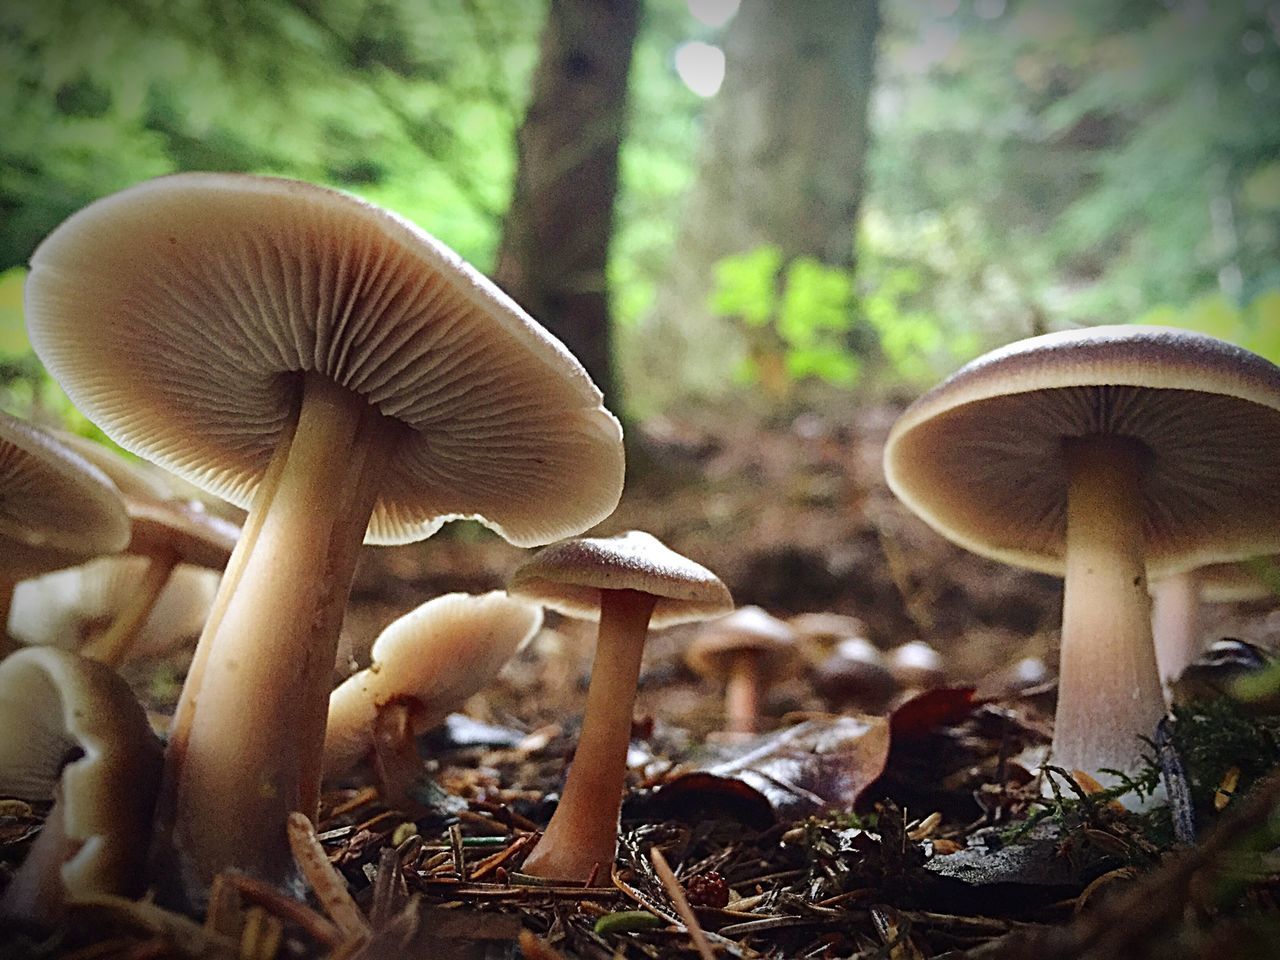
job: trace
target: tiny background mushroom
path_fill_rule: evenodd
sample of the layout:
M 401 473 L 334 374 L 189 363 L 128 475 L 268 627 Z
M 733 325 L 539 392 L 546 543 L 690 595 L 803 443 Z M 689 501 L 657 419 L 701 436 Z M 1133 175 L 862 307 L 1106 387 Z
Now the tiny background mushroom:
M 759 725 L 762 699 L 773 682 L 788 676 L 799 667 L 800 655 L 792 628 L 785 622 L 769 614 L 758 606 L 748 605 L 707 624 L 691 643 L 686 654 L 686 662 L 699 675 L 725 684 L 726 729 L 732 733 L 752 733 Z

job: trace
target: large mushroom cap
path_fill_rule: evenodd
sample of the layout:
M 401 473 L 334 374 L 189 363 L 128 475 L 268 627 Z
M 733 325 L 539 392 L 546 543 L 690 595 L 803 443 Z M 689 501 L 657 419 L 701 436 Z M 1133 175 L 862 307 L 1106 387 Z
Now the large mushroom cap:
M 733 600 L 725 584 L 708 569 L 666 547 L 652 535 L 641 531 L 629 531 L 612 537 L 574 539 L 544 547 L 515 571 L 507 588 L 512 594 L 527 597 L 570 617 L 593 620 L 599 619 L 602 590 L 633 590 L 658 597 L 649 622 L 655 629 L 716 617 L 733 609 Z
M 896 495 L 943 535 L 978 553 L 1047 573 L 1063 574 L 1068 472 L 1064 465 L 1064 442 L 1081 436 L 1112 435 L 1136 440 L 1143 446 L 1142 497 L 1146 560 L 1152 576 L 1213 562 L 1280 551 L 1280 369 L 1252 353 L 1211 337 L 1180 330 L 1137 325 L 1098 327 L 1031 338 L 987 354 L 917 400 L 893 426 L 884 454 L 886 478 Z
M 247 506 L 294 411 L 297 373 L 316 371 L 357 394 L 405 428 L 382 469 L 380 494 L 367 534 L 372 543 L 406 542 L 430 535 L 446 520 L 474 516 L 519 545 L 541 544 L 585 529 L 611 512 L 621 493 L 623 466 L 620 428 L 579 363 L 495 286 L 414 225 L 349 195 L 295 181 L 243 175 L 188 173 L 154 179 L 98 201 L 68 219 L 35 252 L 26 286 L 28 326 L 35 350 L 78 407 L 118 443 L 242 506 Z
M 75 564 L 94 556 L 123 549 L 129 538 L 129 524 L 119 492 L 103 473 L 44 432 L 4 413 L 0 413 L 0 574 L 24 576 Z

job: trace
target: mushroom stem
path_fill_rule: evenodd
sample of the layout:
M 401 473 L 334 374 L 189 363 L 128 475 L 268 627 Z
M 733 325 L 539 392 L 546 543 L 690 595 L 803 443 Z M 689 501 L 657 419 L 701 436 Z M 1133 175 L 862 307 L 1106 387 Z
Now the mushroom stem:
M 1061 661 L 1057 711 L 1051 755 L 1055 763 L 1069 770 L 1081 770 L 1097 777 L 1102 768 L 1131 773 L 1142 766 L 1143 736 L 1151 737 L 1165 710 L 1155 658 L 1145 571 L 1140 482 L 1144 449 L 1139 443 L 1119 437 L 1093 436 L 1071 442 L 1066 449 L 1069 475 Z
M 1152 585 L 1152 619 L 1156 656 L 1162 681 L 1168 695 L 1168 686 L 1201 654 L 1200 631 L 1200 581 L 1194 569 L 1164 578 Z
M 284 827 L 289 813 L 297 809 L 313 819 L 317 811 L 322 747 L 332 665 L 356 559 L 376 498 L 375 479 L 391 435 L 378 413 L 359 397 L 318 374 L 305 374 L 295 428 L 285 432 L 255 496 L 242 536 L 230 560 L 177 707 L 168 749 L 155 852 L 158 872 L 180 882 L 188 895 L 201 896 L 214 874 L 231 865 L 278 883 L 294 872 Z
M 742 651 L 735 655 L 728 674 L 725 697 L 728 731 L 736 733 L 752 733 L 756 730 L 759 711 L 761 676 L 761 658 L 755 651 Z
M 607 885 L 616 851 L 618 822 L 625 785 L 627 752 L 630 741 L 633 711 L 648 623 L 657 597 L 635 590 L 603 590 L 598 642 L 579 741 L 558 805 L 545 832 L 523 867 L 525 873 L 546 878 L 586 880 L 598 864 L 599 883 Z
M 423 775 L 425 768 L 418 752 L 413 729 L 413 706 L 408 700 L 397 700 L 379 707 L 374 720 L 372 762 L 380 787 L 383 802 L 389 807 L 412 814 L 422 812 L 422 805 L 412 798 L 411 789 L 415 781 Z
M 129 598 L 128 602 L 104 631 L 84 645 L 79 652 L 84 656 L 114 666 L 120 663 L 137 633 L 150 615 L 169 580 L 178 559 L 176 554 L 170 553 L 163 556 L 152 557 L 148 562 L 141 582 Z

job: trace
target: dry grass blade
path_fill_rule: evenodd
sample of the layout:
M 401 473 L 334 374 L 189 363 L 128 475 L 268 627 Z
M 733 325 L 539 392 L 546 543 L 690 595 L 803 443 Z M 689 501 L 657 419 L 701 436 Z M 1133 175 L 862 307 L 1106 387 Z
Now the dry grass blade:
M 664 856 L 656 846 L 649 851 L 655 872 L 662 883 L 687 929 L 694 946 L 703 960 L 715 960 L 715 954 L 696 916 L 685 895 L 682 887 Z
M 283 939 L 283 923 L 279 917 L 272 914 L 260 906 L 255 906 L 246 911 L 245 921 L 240 940 L 239 953 L 241 960 L 273 960 L 278 953 Z
M 289 815 L 287 827 L 290 846 L 298 866 L 314 892 L 321 907 L 347 939 L 370 936 L 370 925 L 350 894 L 345 881 L 332 865 L 318 839 L 310 820 L 298 811 Z
M 301 928 L 312 938 L 321 943 L 331 947 L 341 943 L 345 938 L 335 924 L 305 904 L 286 896 L 270 884 L 242 874 L 225 873 L 226 882 L 234 885 L 244 898 L 262 907 L 284 920 L 293 923 Z

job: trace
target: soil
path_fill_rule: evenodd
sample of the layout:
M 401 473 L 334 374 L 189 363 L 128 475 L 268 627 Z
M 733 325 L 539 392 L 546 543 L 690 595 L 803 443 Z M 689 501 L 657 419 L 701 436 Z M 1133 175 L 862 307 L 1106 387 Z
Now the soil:
M 357 922 L 313 894 L 307 905 L 231 876 L 211 912 L 189 921 L 158 909 L 103 902 L 73 910 L 64 930 L 0 932 L 0 955 L 77 957 L 658 957 L 714 954 L 733 957 L 1266 956 L 1280 925 L 1270 840 L 1257 835 L 1280 790 L 1269 769 L 1279 756 L 1270 720 L 1232 715 L 1211 728 L 1238 732 L 1206 752 L 1226 763 L 1183 772 L 1198 833 L 1176 836 L 1168 807 L 1136 815 L 1088 782 L 1060 779 L 1061 801 L 1045 800 L 1030 774 L 1050 735 L 1059 581 L 979 558 L 946 542 L 908 512 L 887 490 L 880 469 L 880 448 L 901 404 L 859 407 L 844 399 L 776 421 L 741 410 L 708 410 L 633 427 L 634 471 L 618 511 L 598 532 L 644 529 L 719 573 L 740 605 L 757 604 L 780 617 L 822 610 L 856 617 L 883 651 L 920 639 L 941 653 L 945 676 L 930 693 L 900 688 L 876 706 L 834 704 L 816 693 L 809 668 L 772 685 L 756 738 L 726 737 L 719 688 L 690 671 L 681 656 L 696 628 L 677 628 L 650 636 L 638 697 L 620 861 L 596 888 L 521 884 L 519 865 L 552 810 L 572 749 L 590 669 L 594 627 L 552 615 L 534 642 L 442 728 L 419 741 L 425 764 L 408 803 L 385 804 L 374 766 L 332 785 L 324 797 L 318 839 L 355 899 Z M 498 590 L 526 555 L 475 524 L 455 524 L 423 544 L 366 551 L 357 573 L 336 678 L 364 664 L 377 631 L 402 613 L 441 592 Z M 1280 617 L 1261 603 L 1211 608 L 1208 633 L 1280 646 Z M 130 679 L 159 715 L 172 703 L 184 664 L 180 658 L 130 668 Z M 0 860 L 12 866 L 24 855 L 42 810 L 0 809 Z M 1171 757 L 1199 755 L 1179 722 L 1185 737 L 1158 755 L 1168 788 Z M 1013 666 L 1028 657 L 1043 661 L 1047 682 L 1020 681 Z M 1247 771 L 1220 807 L 1215 797 L 1232 765 Z M 674 889 L 661 880 L 660 857 L 680 879 Z

